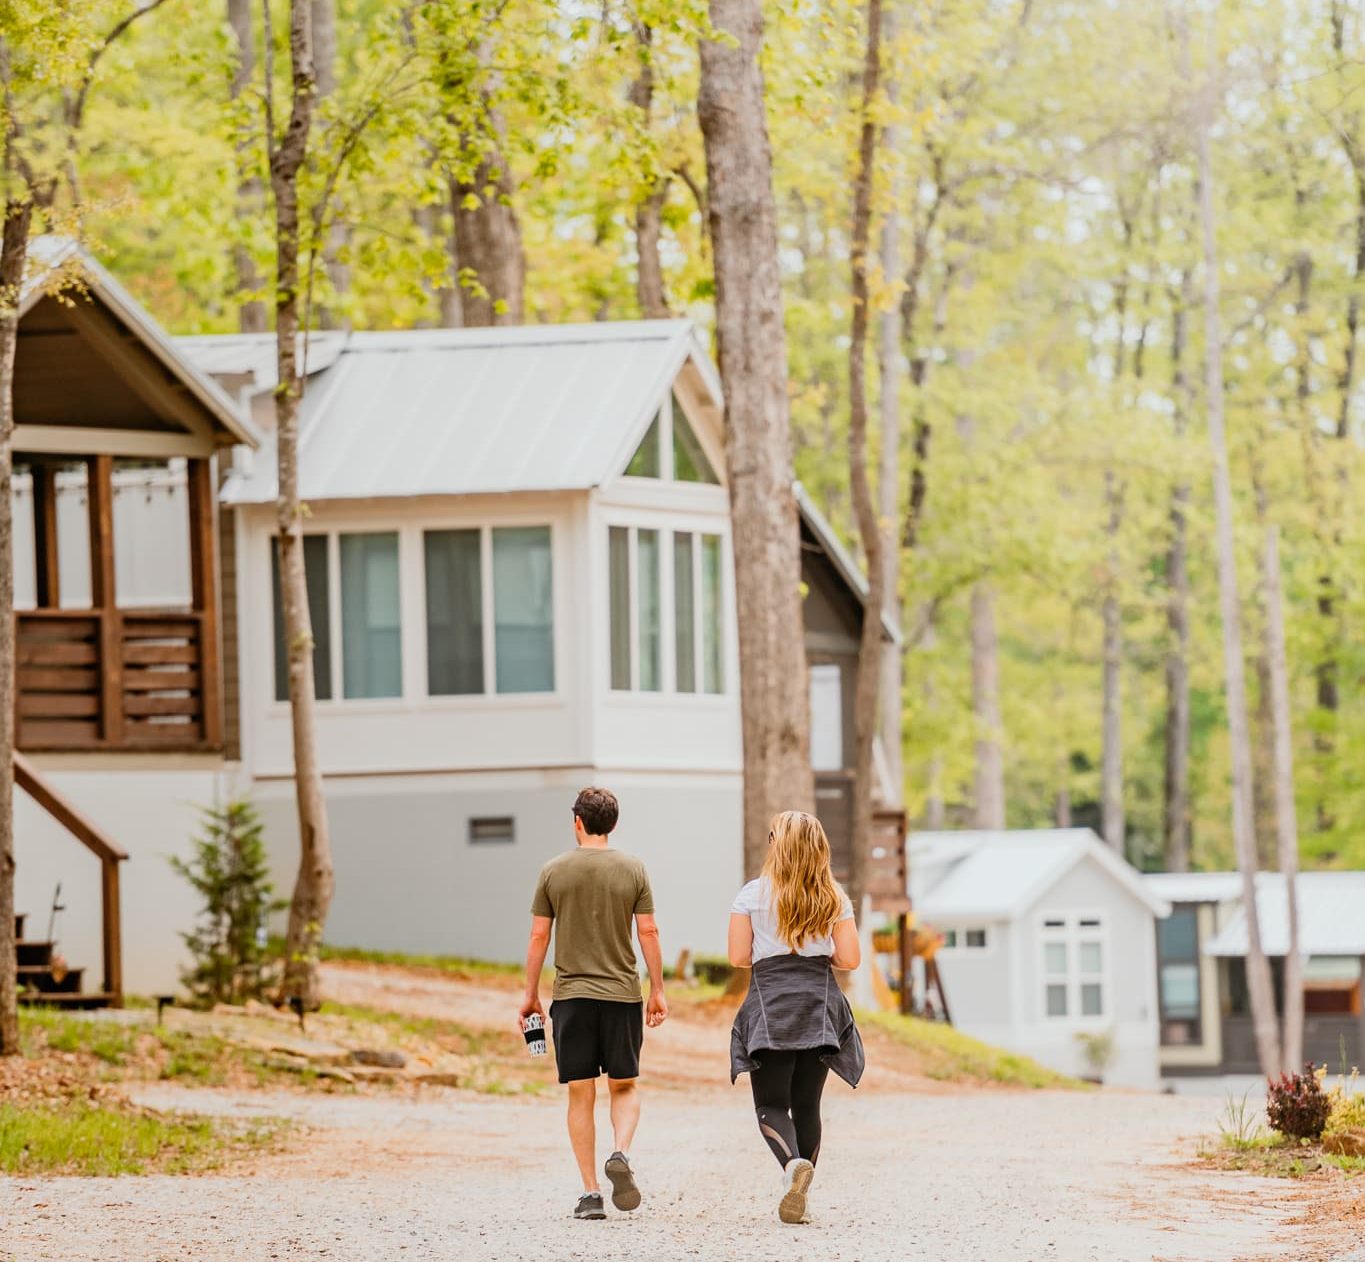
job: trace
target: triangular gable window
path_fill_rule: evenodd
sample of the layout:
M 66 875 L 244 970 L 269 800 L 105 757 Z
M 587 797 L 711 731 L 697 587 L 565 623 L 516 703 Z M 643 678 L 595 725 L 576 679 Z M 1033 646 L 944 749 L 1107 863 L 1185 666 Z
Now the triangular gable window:
M 675 394 L 672 401 L 674 476 L 677 481 L 713 484 L 718 484 L 719 480 L 701 445 L 689 423 Z
M 625 471 L 626 475 L 635 477 L 656 478 L 660 477 L 660 418 L 656 415 L 639 447 L 636 451 Z

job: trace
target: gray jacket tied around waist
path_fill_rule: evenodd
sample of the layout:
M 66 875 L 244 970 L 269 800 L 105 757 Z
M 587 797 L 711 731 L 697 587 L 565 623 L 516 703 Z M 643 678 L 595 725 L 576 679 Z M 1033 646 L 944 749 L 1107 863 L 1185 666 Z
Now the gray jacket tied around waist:
M 786 955 L 762 959 L 754 965 L 748 993 L 736 1015 L 731 1034 L 731 1080 L 760 1066 L 764 1049 L 782 1051 L 825 1048 L 824 1062 L 850 1086 L 857 1087 L 865 1066 L 864 1048 L 850 1007 L 835 978 L 830 957 Z

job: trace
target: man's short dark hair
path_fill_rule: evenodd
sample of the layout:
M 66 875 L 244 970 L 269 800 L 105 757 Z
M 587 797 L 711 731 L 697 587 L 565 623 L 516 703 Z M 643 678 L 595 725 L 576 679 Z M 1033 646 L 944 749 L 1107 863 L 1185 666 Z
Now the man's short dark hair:
M 581 820 L 586 831 L 591 835 L 609 835 L 614 828 L 619 818 L 619 804 L 614 794 L 605 788 L 589 787 L 580 791 L 574 804 L 573 814 Z

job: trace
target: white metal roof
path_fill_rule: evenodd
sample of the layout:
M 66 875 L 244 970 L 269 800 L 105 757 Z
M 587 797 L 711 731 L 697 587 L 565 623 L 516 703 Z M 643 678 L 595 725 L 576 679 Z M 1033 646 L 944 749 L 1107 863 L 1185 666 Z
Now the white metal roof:
M 247 396 L 273 391 L 278 379 L 276 338 L 274 332 L 221 335 L 180 336 L 175 339 L 176 346 L 206 374 L 242 376 L 250 379 L 244 391 Z M 299 333 L 297 340 L 297 357 L 310 376 L 332 367 L 344 346 L 348 335 L 338 331 L 313 331 L 306 335 Z
M 1238 899 L 1241 894 L 1241 878 L 1238 872 L 1215 871 L 1182 873 L 1146 873 L 1142 878 L 1157 895 L 1171 903 L 1220 903 Z
M 261 434 L 243 410 L 191 357 L 180 350 L 147 311 L 114 278 L 87 250 L 68 238 L 42 235 L 29 243 L 30 271 L 22 287 L 18 310 L 21 317 L 51 291 L 54 282 L 74 274 L 80 284 L 109 309 L 192 395 L 235 441 L 254 448 L 260 444 Z
M 330 364 L 308 378 L 301 414 L 301 498 L 312 501 L 528 491 L 582 490 L 604 483 L 626 465 L 684 364 L 691 360 L 718 406 L 721 400 L 719 380 L 689 321 L 664 320 L 572 325 L 350 333 Z M 261 361 L 260 349 L 249 338 L 185 338 L 183 352 L 215 372 L 245 372 Z M 273 502 L 277 492 L 273 437 L 248 470 L 232 477 L 223 493 L 227 503 Z
M 1365 871 L 1313 871 L 1300 873 L 1296 881 L 1301 947 L 1306 956 L 1365 956 Z M 1288 945 L 1287 900 L 1285 882 L 1282 873 L 1268 872 L 1256 875 L 1258 917 L 1263 948 L 1270 955 L 1285 955 Z M 1217 956 L 1244 956 L 1248 947 L 1245 909 L 1239 906 L 1225 926 L 1204 948 L 1208 954 Z
M 1031 830 L 922 832 L 910 836 L 911 895 L 917 912 L 928 920 L 964 919 L 1008 920 L 1027 909 L 1077 863 L 1089 857 L 1157 916 L 1169 915 L 1169 904 L 1145 885 L 1136 870 L 1088 829 Z

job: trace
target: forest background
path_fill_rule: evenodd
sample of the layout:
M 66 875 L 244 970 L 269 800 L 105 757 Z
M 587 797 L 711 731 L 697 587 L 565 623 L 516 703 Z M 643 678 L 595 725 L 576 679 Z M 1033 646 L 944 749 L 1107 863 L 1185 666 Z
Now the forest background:
M 1170 6 L 1101 0 L 900 0 L 885 6 L 873 207 L 872 461 L 895 413 L 895 558 L 902 626 L 903 779 L 910 818 L 920 826 L 1093 824 L 1144 868 L 1234 865 L 1209 450 L 1204 428 L 1202 270 L 1193 115 L 1200 91 L 1213 95 L 1212 154 L 1237 552 L 1254 739 L 1257 843 L 1275 867 L 1270 671 L 1261 567 L 1266 524 L 1280 528 L 1301 847 L 1309 865 L 1365 866 L 1365 720 L 1357 513 L 1361 426 L 1358 332 L 1365 281 L 1365 26 L 1355 6 L 1333 0 Z M 310 279 L 314 325 L 363 328 L 689 316 L 709 330 L 714 296 L 697 100 L 700 7 L 683 0 L 581 5 L 572 0 L 469 0 L 414 37 L 413 7 L 390 0 L 314 0 L 323 161 L 336 186 L 312 191 L 327 260 Z M 279 12 L 267 41 L 256 4 L 171 0 L 107 51 L 78 142 L 82 234 L 95 253 L 173 333 L 264 329 L 274 250 L 259 122 L 262 76 L 284 77 L 287 30 Z M 777 198 L 797 475 L 846 537 L 855 541 L 847 456 L 851 230 L 862 108 L 865 6 L 842 0 L 767 5 L 764 66 Z

